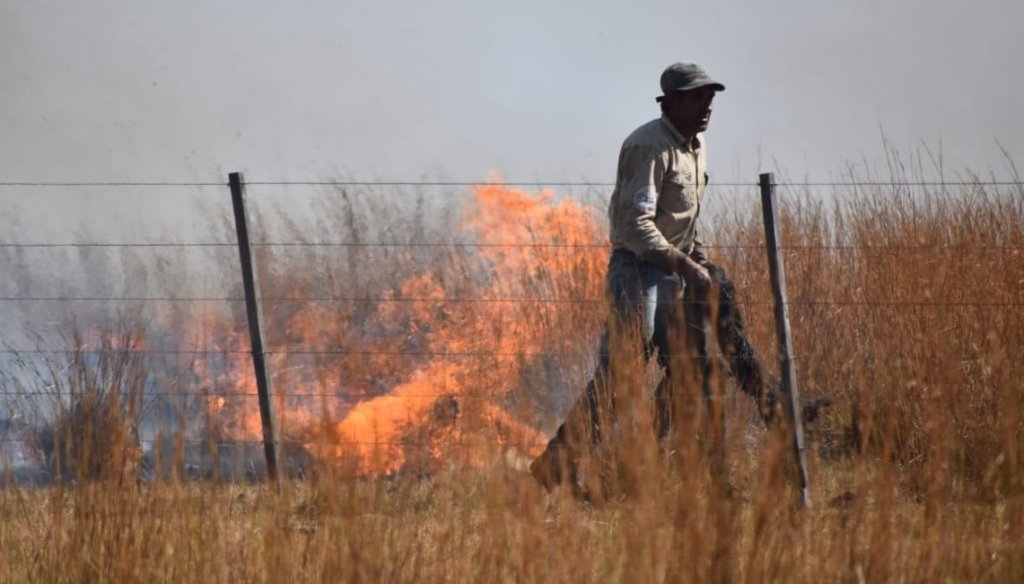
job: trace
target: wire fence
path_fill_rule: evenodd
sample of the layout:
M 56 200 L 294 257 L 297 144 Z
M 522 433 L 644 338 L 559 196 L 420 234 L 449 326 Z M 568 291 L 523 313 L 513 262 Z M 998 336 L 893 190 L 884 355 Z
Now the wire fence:
M 593 187 L 612 188 L 616 183 L 584 181 L 519 181 L 515 180 L 485 181 L 361 181 L 326 180 L 322 181 L 245 181 L 248 186 L 334 186 L 403 187 L 465 187 L 498 186 L 533 188 L 556 187 Z M 837 187 L 842 188 L 873 187 L 1013 187 L 1020 189 L 1024 183 L 1018 180 L 979 180 L 919 181 L 893 180 L 889 181 L 781 181 L 774 184 L 779 187 Z M 0 187 L 221 187 L 228 188 L 228 182 L 182 181 L 92 181 L 68 182 L 0 181 Z M 723 182 L 715 181 L 707 186 L 758 187 L 758 182 Z
M 318 249 L 352 252 L 365 250 L 473 253 L 484 250 L 603 253 L 609 249 L 608 242 L 566 243 L 538 241 L 510 242 L 433 241 L 414 237 L 407 241 L 347 241 L 342 239 L 318 241 L 272 239 L 252 242 L 252 247 L 263 251 Z M 380 294 L 363 296 L 322 294 L 268 295 L 260 297 L 263 305 L 354 304 L 375 306 L 421 304 L 447 305 L 582 306 L 596 314 L 607 301 L 599 294 L 584 296 L 528 295 L 499 297 L 456 295 L 405 295 L 382 290 Z M 298 340 L 287 346 L 271 346 L 263 353 L 271 358 L 320 357 L 446 359 L 486 358 L 497 359 L 566 358 L 589 364 L 593 351 L 478 349 L 358 349 L 303 346 Z M 890 298 L 883 294 L 876 298 L 790 298 L 787 304 L 795 309 L 866 309 L 898 312 L 973 309 L 1016 311 L 1024 306 L 1024 297 L 993 299 L 980 296 L 973 298 Z M 6 293 L 0 296 L 0 304 L 15 308 L 26 305 L 57 304 L 74 315 L 78 305 L 215 303 L 242 304 L 248 299 L 237 294 L 198 295 L 177 291 L 166 294 L 140 294 Z M 273 187 L 448 188 L 495 187 L 612 189 L 611 183 L 559 181 L 512 181 L 490 182 L 448 181 L 248 181 L 246 186 Z M 234 252 L 239 244 L 232 241 L 62 241 L 0 241 L 0 253 L 23 255 L 34 250 L 178 250 L 205 249 Z M 501 393 L 447 390 L 411 391 L 390 395 L 387 389 L 376 393 L 351 393 L 338 389 L 326 389 L 327 382 L 318 390 L 282 386 L 274 394 L 281 399 L 312 398 L 339 400 L 350 405 L 372 400 L 438 400 L 457 393 L 458 399 L 501 401 Z M 939 189 L 932 196 L 947 188 L 978 189 L 1005 189 L 1008 197 L 1022 197 L 1024 186 L 1020 181 L 786 181 L 776 186 L 794 189 L 909 188 Z M 790 254 L 896 254 L 913 257 L 964 253 L 963 245 L 941 242 L 864 245 L 835 243 L 780 245 L 780 251 Z M 0 191 L 26 188 L 111 188 L 152 187 L 181 190 L 205 187 L 228 188 L 228 182 L 178 181 L 124 182 L 7 182 L 0 182 Z M 189 389 L 178 386 L 150 387 L 150 397 L 208 400 L 212 396 L 247 399 L 255 416 L 255 389 L 244 387 L 215 387 L 219 380 L 199 380 L 210 389 Z M 211 348 L 164 348 L 149 346 L 113 349 L 143 356 L 247 359 L 251 354 L 246 345 L 235 343 Z M 97 355 L 112 351 L 110 346 L 45 347 L 11 346 L 0 347 L 0 355 L 15 357 L 30 355 L 46 356 Z M 1009 257 L 1024 251 L 1024 243 L 974 245 L 969 252 L 976 257 Z M 717 242 L 704 247 L 715 252 L 763 254 L 767 245 L 760 243 Z M 3 399 L 53 397 L 53 388 L 33 389 L 28 386 L 8 385 L 0 388 Z M 410 447 L 436 446 L 437 442 L 408 440 L 345 440 L 349 444 Z M 9 431 L 0 433 L 0 443 L 29 443 L 38 438 Z M 872 360 L 912 361 L 926 356 L 912 354 L 872 355 Z M 773 305 L 771 300 L 740 298 L 736 304 L 745 309 Z M 713 187 L 757 188 L 754 182 L 715 182 Z M 503 439 L 502 445 L 534 448 L 538 443 Z M 262 444 L 262 438 L 234 437 L 234 444 Z M 185 443 L 207 445 L 210 440 L 191 436 Z M 447 438 L 451 444 L 471 445 L 474 440 Z M 138 443 L 153 446 L 159 439 L 145 436 Z M 237 264 L 223 269 L 225 273 L 237 271 Z M 980 359 L 964 354 L 964 363 Z M 402 381 L 388 380 L 392 388 Z
M 609 248 L 607 242 L 579 243 L 551 243 L 539 242 L 495 243 L 411 241 L 255 241 L 252 247 L 268 249 L 306 248 L 463 250 L 509 248 L 539 250 L 603 250 Z M 429 186 L 461 188 L 487 186 L 527 187 L 614 187 L 614 183 L 585 181 L 363 181 L 351 180 L 283 181 L 247 181 L 247 186 L 307 186 L 424 187 Z M 210 249 L 236 250 L 238 244 L 233 241 L 208 242 L 72 241 L 0 241 L 0 250 L 65 249 Z M 602 297 L 579 298 L 486 298 L 424 297 L 418 298 L 323 296 L 280 297 L 263 296 L 264 302 L 326 302 L 405 303 L 411 302 L 600 304 L 604 301 Z M 782 181 L 775 184 L 780 187 L 837 188 L 874 187 L 1012 187 L 1012 195 L 1024 194 L 1024 183 L 1018 180 L 980 180 L 907 181 Z M 104 296 L 42 295 L 1 295 L 0 303 L 39 302 L 75 303 L 96 302 L 244 302 L 246 298 L 238 296 L 176 296 L 108 295 Z M 941 243 L 860 245 L 832 244 L 811 244 L 779 245 L 778 250 L 793 253 L 842 252 L 858 253 L 869 252 L 906 254 L 917 253 L 964 253 L 963 246 Z M 169 187 L 177 189 L 195 187 L 229 187 L 227 182 L 197 181 L 0 181 L 0 189 L 20 187 L 116 187 Z M 803 305 L 931 307 L 979 306 L 1016 307 L 1021 302 L 999 302 L 951 300 L 935 300 L 909 301 L 828 299 L 824 300 L 789 300 L 791 306 Z M 766 249 L 764 244 L 719 243 L 704 246 L 709 250 L 728 252 L 760 252 Z M 1024 251 L 1024 244 L 971 246 L 970 254 L 988 253 L 1001 254 Z M 734 187 L 758 187 L 754 182 L 715 182 L 713 186 Z M 752 306 L 758 302 L 746 301 Z

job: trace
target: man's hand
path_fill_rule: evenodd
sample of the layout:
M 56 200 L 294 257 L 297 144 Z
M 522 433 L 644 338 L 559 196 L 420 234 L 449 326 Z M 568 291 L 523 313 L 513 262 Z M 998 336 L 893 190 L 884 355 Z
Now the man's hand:
M 688 256 L 684 256 L 679 262 L 677 272 L 683 277 L 685 284 L 693 290 L 699 298 L 705 297 L 710 289 L 711 285 L 711 278 L 708 270 L 702 265 L 698 263 Z

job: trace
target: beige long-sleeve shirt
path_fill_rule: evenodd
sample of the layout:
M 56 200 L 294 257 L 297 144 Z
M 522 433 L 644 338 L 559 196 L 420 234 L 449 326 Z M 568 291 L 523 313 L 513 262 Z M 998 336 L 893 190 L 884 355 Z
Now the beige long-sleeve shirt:
M 688 143 L 666 117 L 662 116 L 641 126 L 625 139 L 620 152 L 616 183 L 609 206 L 609 215 L 612 247 L 625 249 L 667 271 L 674 271 L 683 255 L 692 253 L 699 244 L 696 223 L 706 184 L 706 150 L 702 133 Z

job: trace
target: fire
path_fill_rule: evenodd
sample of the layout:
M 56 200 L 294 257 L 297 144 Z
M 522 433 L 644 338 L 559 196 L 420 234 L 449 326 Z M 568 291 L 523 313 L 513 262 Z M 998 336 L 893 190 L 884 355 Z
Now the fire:
M 452 278 L 433 272 L 413 274 L 387 294 L 375 309 L 383 334 L 376 335 L 372 349 L 350 357 L 369 361 L 391 359 L 393 374 L 400 377 L 375 396 L 366 383 L 343 375 L 331 380 L 332 362 L 310 363 L 303 367 L 288 367 L 285 352 L 293 348 L 367 343 L 324 333 L 324 324 L 352 318 L 351 312 L 316 303 L 305 304 L 288 315 L 284 327 L 289 345 L 270 357 L 271 371 L 287 369 L 286 393 L 320 395 L 334 396 L 332 403 L 278 399 L 278 415 L 292 436 L 298 436 L 306 450 L 322 461 L 353 461 L 357 473 L 378 474 L 421 468 L 451 459 L 479 467 L 510 449 L 532 456 L 542 448 L 546 438 L 525 420 L 523 412 L 506 405 L 522 392 L 523 372 L 545 353 L 572 351 L 581 345 L 570 329 L 583 311 L 593 313 L 599 321 L 602 308 L 576 302 L 580 297 L 599 298 L 605 251 L 599 243 L 605 238 L 598 215 L 590 208 L 570 200 L 557 201 L 551 190 L 533 194 L 492 183 L 475 187 L 473 203 L 466 207 L 457 233 L 472 240 L 464 253 L 473 254 L 480 271 L 452 282 Z M 243 355 L 246 344 L 238 334 L 226 341 L 240 357 L 221 373 L 202 372 L 210 386 L 229 393 L 227 397 L 215 396 L 207 400 L 207 415 L 219 421 L 223 435 L 234 439 L 259 440 L 261 433 L 250 362 Z M 415 338 L 419 350 L 405 353 L 411 337 Z

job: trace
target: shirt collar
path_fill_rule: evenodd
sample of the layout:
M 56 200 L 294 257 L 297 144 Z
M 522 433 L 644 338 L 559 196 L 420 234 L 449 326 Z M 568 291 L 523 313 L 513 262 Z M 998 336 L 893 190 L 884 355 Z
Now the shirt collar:
M 662 114 L 661 121 L 667 130 L 677 143 L 689 150 L 696 151 L 700 149 L 703 143 L 702 134 L 697 134 L 692 140 L 688 146 L 684 138 L 675 127 L 665 114 Z

